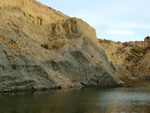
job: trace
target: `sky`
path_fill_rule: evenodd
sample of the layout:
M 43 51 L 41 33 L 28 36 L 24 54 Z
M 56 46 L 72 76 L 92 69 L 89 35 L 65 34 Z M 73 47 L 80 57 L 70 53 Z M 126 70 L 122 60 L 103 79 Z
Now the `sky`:
M 71 17 L 75 17 L 80 18 L 86 22 L 90 25 L 95 28 L 97 34 L 97 38 L 123 42 L 128 41 L 143 41 L 146 36 L 150 36 L 150 5 L 150 0 L 37 0 L 37 1 L 42 3 L 43 4 L 61 12 Z

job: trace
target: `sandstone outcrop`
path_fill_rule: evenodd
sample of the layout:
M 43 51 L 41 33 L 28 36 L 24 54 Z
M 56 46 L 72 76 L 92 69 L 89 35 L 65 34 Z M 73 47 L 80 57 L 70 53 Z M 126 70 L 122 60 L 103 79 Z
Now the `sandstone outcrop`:
M 63 14 L 52 9 L 42 5 L 32 0 L 1 0 L 0 3 L 0 91 L 28 90 L 48 89 L 57 88 L 81 87 L 84 86 L 117 86 L 123 83 L 119 78 L 119 75 L 112 64 L 108 62 L 107 57 L 104 51 L 100 46 L 96 36 L 95 30 L 86 23 L 80 19 L 75 18 L 71 18 Z
M 116 68 L 119 73 L 123 76 L 135 77 L 145 79 L 149 79 L 150 77 L 150 64 L 149 60 L 150 54 L 150 38 L 148 37 L 147 36 L 144 40 L 144 41 L 126 42 L 125 43 L 109 41 L 110 40 L 99 40 L 100 45 L 105 51 L 108 57 L 108 59 Z

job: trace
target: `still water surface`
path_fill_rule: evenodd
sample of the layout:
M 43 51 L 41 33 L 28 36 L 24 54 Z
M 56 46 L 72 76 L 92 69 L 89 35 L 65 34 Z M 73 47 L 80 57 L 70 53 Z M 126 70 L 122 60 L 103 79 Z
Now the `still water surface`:
M 150 113 L 150 86 L 144 86 L 144 85 L 140 87 L 130 87 L 122 88 L 124 87 L 116 88 L 88 88 L 78 89 L 64 90 L 52 91 L 40 92 L 28 93 L 6 94 L 0 94 L 0 113 Z M 147 82 L 147 84 L 150 84 L 150 82 Z

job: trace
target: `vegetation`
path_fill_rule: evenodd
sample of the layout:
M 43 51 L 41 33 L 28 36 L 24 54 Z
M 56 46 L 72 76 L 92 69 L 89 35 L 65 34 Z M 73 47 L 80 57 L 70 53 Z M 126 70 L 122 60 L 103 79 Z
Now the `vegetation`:
M 51 49 L 52 48 L 53 49 L 57 49 L 60 48 L 55 45 L 52 45 Z
M 11 66 L 13 70 L 16 70 L 17 68 L 17 64 L 12 64 Z
M 64 42 L 57 40 L 59 41 L 55 41 L 51 47 L 52 51 L 54 49 L 56 49 L 56 50 L 64 46 L 66 44 Z
M 43 48 L 48 49 L 49 48 L 48 44 L 41 44 L 41 48 L 42 46 Z
M 15 44 L 17 43 L 13 40 L 11 40 L 11 44 Z
M 99 60 L 99 64 L 102 64 L 101 60 L 100 62 Z
M 29 17 L 32 17 L 31 13 L 30 15 L 29 13 Z
M 53 64 L 56 64 L 56 62 L 53 58 L 50 62 Z
M 145 54 L 146 53 L 145 48 L 137 47 L 136 47 L 132 49 L 132 52 L 138 53 L 142 53 Z
M 146 53 L 147 52 L 147 48 L 137 47 L 135 47 L 131 49 L 132 54 L 129 55 L 126 59 L 126 60 L 130 61 L 134 59 L 135 59 L 136 62 L 134 63 L 136 63 L 140 60 L 141 56 L 142 55 Z
M 146 36 L 148 37 L 145 37 L 145 39 L 150 39 L 150 36 Z

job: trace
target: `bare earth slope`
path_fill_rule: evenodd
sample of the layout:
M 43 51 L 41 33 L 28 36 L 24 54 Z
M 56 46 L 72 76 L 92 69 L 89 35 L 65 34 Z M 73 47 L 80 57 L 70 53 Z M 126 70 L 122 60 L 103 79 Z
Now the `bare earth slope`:
M 108 57 L 108 59 L 116 68 L 119 73 L 124 76 L 135 77 L 143 79 L 149 79 L 150 77 L 150 59 L 149 61 L 150 55 L 150 37 L 146 37 L 144 41 L 128 42 L 123 43 L 119 42 L 115 42 L 107 40 L 99 40 L 100 45 L 105 51 Z
M 87 24 L 80 19 L 75 18 L 71 18 L 63 14 L 52 9 L 42 5 L 32 0 L 1 0 L 0 3 L 0 91 L 27 90 L 49 89 L 54 88 L 59 88 L 63 87 L 65 88 L 83 86 L 119 86 L 122 82 L 118 77 L 119 75 L 112 64 L 108 62 L 107 58 L 103 49 L 99 45 L 96 35 L 95 30 Z

